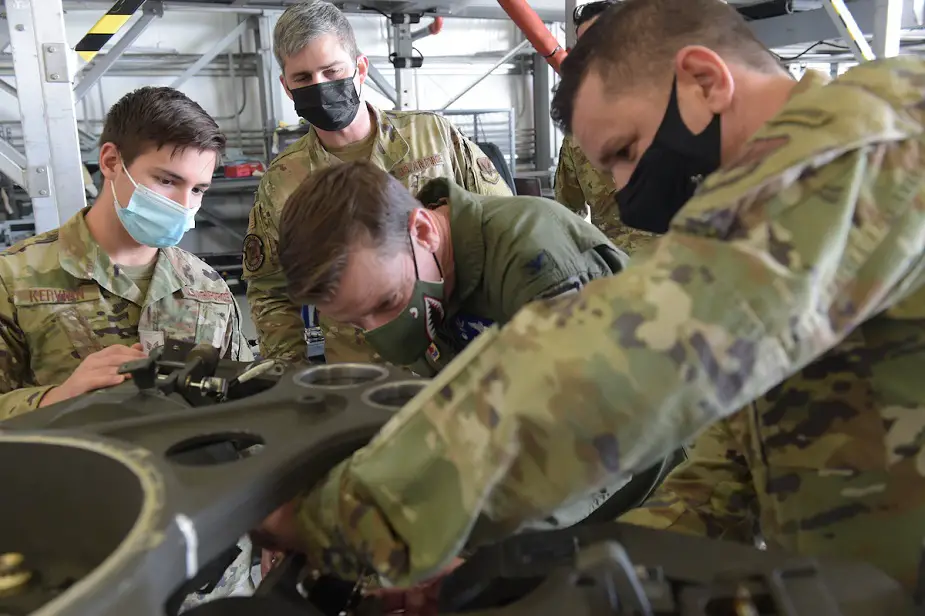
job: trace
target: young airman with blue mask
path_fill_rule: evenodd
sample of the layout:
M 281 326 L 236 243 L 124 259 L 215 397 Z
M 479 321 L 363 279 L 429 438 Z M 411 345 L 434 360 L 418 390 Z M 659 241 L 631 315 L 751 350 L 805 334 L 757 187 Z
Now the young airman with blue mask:
M 140 358 L 169 337 L 220 348 L 223 356 L 239 361 L 253 358 L 240 330 L 240 313 L 228 286 L 211 267 L 176 245 L 192 226 L 226 140 L 215 121 L 197 104 L 173 88 L 145 87 L 126 95 L 109 110 L 100 140 L 99 166 L 105 181 L 93 206 L 81 211 L 57 229 L 25 240 L 0 255 L 0 420 L 94 390 L 119 384 L 125 378 L 116 372 L 123 363 Z

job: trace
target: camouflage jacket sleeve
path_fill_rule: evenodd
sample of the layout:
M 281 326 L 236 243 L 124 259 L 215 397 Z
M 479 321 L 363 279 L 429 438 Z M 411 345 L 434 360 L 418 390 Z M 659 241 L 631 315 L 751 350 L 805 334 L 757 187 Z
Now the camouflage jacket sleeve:
M 491 161 L 479 147 L 463 135 L 457 127 L 445 120 L 450 133 L 450 143 L 452 154 L 455 159 L 453 167 L 456 171 L 456 183 L 473 193 L 490 196 L 512 196 L 512 192 Z
M 564 139 L 559 154 L 559 159 L 554 180 L 555 199 L 580 216 L 585 217 L 587 208 L 586 200 L 578 180 L 578 176 L 568 146 L 568 141 Z
M 28 346 L 24 334 L 16 322 L 15 309 L 10 292 L 4 280 L 0 280 L 0 422 L 11 417 L 36 409 L 44 396 L 54 386 L 37 386 L 31 381 Z
M 917 79 L 925 70 L 919 59 L 906 60 L 901 70 L 870 74 L 857 88 L 844 83 L 801 94 L 758 132 L 737 161 L 708 178 L 651 253 L 633 262 L 618 276 L 593 281 L 579 295 L 527 305 L 505 328 L 485 331 L 391 420 L 373 441 L 339 466 L 301 501 L 298 513 L 311 554 L 330 564 L 370 563 L 383 577 L 399 585 L 425 578 L 447 565 L 466 543 L 497 539 L 605 484 L 649 466 L 714 423 L 741 408 L 840 343 L 855 327 L 920 289 L 925 279 L 925 190 L 922 95 Z M 858 79 L 880 69 L 865 62 Z
M 247 285 L 246 295 L 255 327 L 257 331 L 261 357 L 303 362 L 306 356 L 307 346 L 304 337 L 304 324 L 301 317 L 301 308 L 293 303 L 287 293 L 285 278 L 278 257 L 278 217 L 274 217 L 274 205 L 267 199 L 265 185 L 266 175 L 258 188 L 256 203 L 250 214 L 248 229 L 243 248 L 244 278 Z
M 649 527 L 714 538 L 750 542 L 754 540 L 757 499 L 746 457 L 733 433 L 733 427 L 726 419 L 711 426 L 699 436 L 688 452 L 688 459 L 672 471 L 665 481 L 647 501 L 644 506 L 624 514 L 618 521 Z

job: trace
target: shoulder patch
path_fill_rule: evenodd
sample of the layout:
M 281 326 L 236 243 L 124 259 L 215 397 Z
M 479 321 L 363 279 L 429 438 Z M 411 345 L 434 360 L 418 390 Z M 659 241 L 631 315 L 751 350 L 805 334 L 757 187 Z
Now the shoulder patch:
M 243 259 L 245 268 L 250 272 L 254 272 L 260 269 L 265 260 L 265 250 L 263 240 L 258 236 L 254 234 L 249 234 L 244 238 L 243 249 Z
M 496 184 L 500 181 L 500 175 L 491 160 L 487 157 L 479 157 L 476 162 L 482 177 L 487 183 Z
M 525 269 L 527 274 L 531 276 L 535 276 L 541 273 L 548 264 L 549 262 L 549 255 L 545 249 L 539 252 L 535 257 L 525 263 Z

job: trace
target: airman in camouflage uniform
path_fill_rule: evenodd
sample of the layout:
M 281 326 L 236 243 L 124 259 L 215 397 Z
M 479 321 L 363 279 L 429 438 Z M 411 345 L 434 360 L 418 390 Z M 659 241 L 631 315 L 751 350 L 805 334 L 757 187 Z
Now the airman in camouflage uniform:
M 198 257 L 172 246 L 161 250 L 149 280 L 147 293 L 142 295 L 133 276 L 136 268 L 119 267 L 99 248 L 87 229 L 84 210 L 56 230 L 21 241 L 0 256 L 0 419 L 35 409 L 45 394 L 56 385 L 62 384 L 86 357 L 109 346 L 141 343 L 146 352 L 169 337 L 219 347 L 226 358 L 250 360 L 250 351 L 240 332 L 240 314 L 230 290 L 218 274 Z
M 202 260 L 174 246 L 190 226 L 225 140 L 217 126 L 201 108 L 178 91 L 168 88 L 143 88 L 127 95 L 111 108 L 101 137 L 100 166 L 106 177 L 105 188 L 92 207 L 84 209 L 57 229 L 22 241 L 0 255 L 0 420 L 122 380 L 115 372 L 121 362 L 139 358 L 168 338 L 213 345 L 227 358 L 249 360 L 252 354 L 241 334 L 239 309 L 224 280 Z M 162 148 L 150 145 L 167 142 Z
M 244 276 L 248 288 L 247 295 L 263 356 L 298 361 L 305 359 L 307 347 L 301 310 L 287 295 L 285 279 L 278 260 L 279 221 L 284 204 L 291 193 L 312 171 L 342 162 L 367 159 L 392 174 L 414 193 L 430 178 L 448 177 L 471 192 L 487 195 L 508 195 L 512 194 L 489 158 L 446 119 L 434 113 L 420 112 L 382 111 L 362 102 L 362 87 L 367 77 L 368 60 L 359 53 L 351 26 L 337 8 L 325 1 L 290 6 L 278 22 L 274 38 L 275 50 L 297 110 L 312 126 L 310 132 L 275 159 L 260 183 L 244 244 Z M 379 360 L 365 344 L 362 330 L 321 317 L 321 325 L 325 333 L 325 357 L 328 362 Z M 298 37 L 309 26 L 321 34 L 307 40 Z M 352 101 L 352 114 L 345 111 L 344 100 Z
M 555 177 L 555 195 L 557 200 L 579 215 L 589 218 L 591 223 L 598 227 L 618 247 L 631 254 L 651 243 L 656 236 L 651 233 L 634 229 L 622 223 L 614 196 L 615 188 L 613 181 L 609 174 L 595 169 L 581 150 L 570 136 L 565 136 L 560 150 L 558 164 Z
M 652 97 L 689 113 L 692 134 L 715 114 L 723 115 L 725 155 L 688 202 L 649 202 L 655 214 L 671 216 L 670 230 L 644 258 L 633 260 L 619 276 L 592 282 L 576 297 L 529 304 L 506 327 L 485 332 L 390 422 L 372 442 L 336 468 L 297 505 L 294 527 L 311 557 L 345 571 L 367 562 L 397 586 L 427 578 L 446 566 L 466 543 L 500 538 L 604 482 L 642 468 L 713 425 L 721 452 L 707 450 L 676 474 L 660 511 L 645 522 L 732 537 L 744 526 L 740 495 L 760 509 L 760 530 L 769 548 L 869 561 L 912 588 L 925 534 L 925 386 L 925 78 L 925 60 L 903 57 L 861 64 L 829 84 L 810 74 L 797 84 L 777 65 L 733 8 L 718 0 L 628 0 L 602 16 L 565 61 L 553 114 L 602 169 L 608 148 L 620 135 L 647 143 L 664 121 Z M 613 172 L 618 184 L 637 170 L 635 158 L 616 157 Z M 705 145 L 683 163 L 702 165 L 713 153 Z M 676 32 L 657 58 L 650 43 Z M 269 527 L 286 537 L 286 516 L 281 514 Z M 611 70 L 623 71 L 619 85 L 603 81 Z M 675 191 L 678 184 L 654 183 L 656 190 Z M 665 69 L 661 74 L 642 63 L 644 57 Z
M 621 222 L 614 195 L 616 188 L 610 173 L 596 170 L 570 135 L 565 135 L 561 146 L 554 183 L 556 200 L 563 204 L 601 229 L 613 243 L 631 255 L 654 240 L 654 234 L 634 229 Z M 576 6 L 572 16 L 578 40 L 592 26 L 603 12 L 616 3 L 615 0 L 601 0 Z

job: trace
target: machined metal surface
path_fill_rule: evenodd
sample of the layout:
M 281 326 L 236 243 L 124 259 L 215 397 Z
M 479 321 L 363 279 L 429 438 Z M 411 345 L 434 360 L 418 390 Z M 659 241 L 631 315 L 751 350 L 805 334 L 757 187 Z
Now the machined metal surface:
M 272 360 L 247 364 L 217 361 L 217 350 L 170 341 L 150 357 L 122 366 L 133 378 L 125 384 L 0 422 L 0 614 L 12 616 L 171 616 L 192 583 L 224 561 L 229 548 L 279 506 L 321 479 L 330 469 L 367 443 L 391 417 L 429 383 L 387 366 L 357 363 L 288 368 Z M 568 529 L 529 533 L 476 549 L 442 584 L 439 613 L 478 616 L 720 616 L 759 613 L 763 616 L 905 616 L 913 613 L 910 600 L 897 583 L 868 565 L 812 560 L 731 543 L 612 523 L 579 524 Z M 299 555 L 290 555 L 266 577 L 254 597 L 217 600 L 190 610 L 189 616 L 284 616 L 292 614 L 335 616 L 357 595 L 358 584 L 310 575 Z M 365 598 L 349 609 L 354 616 L 380 614 L 375 598 Z M 472 534 L 477 538 L 490 521 L 480 520 Z

